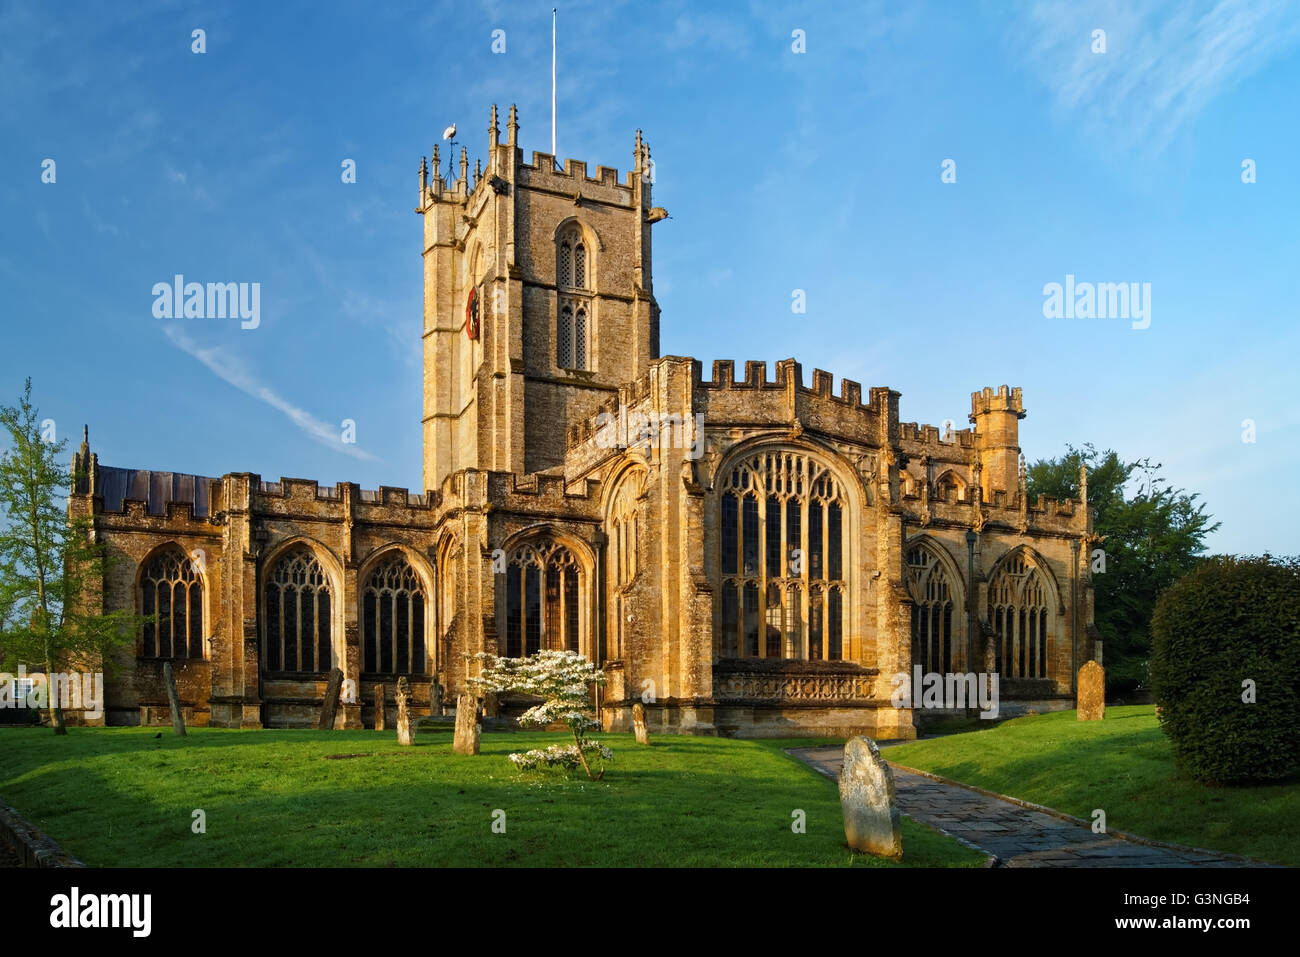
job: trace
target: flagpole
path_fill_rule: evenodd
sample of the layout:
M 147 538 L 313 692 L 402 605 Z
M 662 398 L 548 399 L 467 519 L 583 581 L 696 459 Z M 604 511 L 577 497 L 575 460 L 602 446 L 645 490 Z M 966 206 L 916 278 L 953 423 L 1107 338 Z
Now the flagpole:
M 558 157 L 556 151 L 556 8 L 553 8 L 552 41 L 552 154 L 558 166 Z

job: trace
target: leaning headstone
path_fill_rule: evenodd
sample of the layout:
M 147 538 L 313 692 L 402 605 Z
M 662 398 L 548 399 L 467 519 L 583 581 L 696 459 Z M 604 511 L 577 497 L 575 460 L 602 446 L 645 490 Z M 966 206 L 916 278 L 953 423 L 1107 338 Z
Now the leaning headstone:
M 883 857 L 898 858 L 902 855 L 900 814 L 897 804 L 894 778 L 891 769 L 881 756 L 875 741 L 860 736 L 850 739 L 846 744 L 839 779 L 839 787 L 847 842 L 852 849 Z
M 330 671 L 321 712 L 318 719 L 317 729 L 333 729 L 339 701 L 343 675 L 342 671 L 336 667 Z
M 165 662 L 163 666 L 163 675 L 167 693 L 174 732 L 177 736 L 186 736 L 186 732 L 183 715 L 176 687 L 173 669 L 171 662 Z
M 650 745 L 644 707 L 640 701 L 633 704 L 632 714 L 635 737 L 638 744 L 645 745 Z
M 1082 721 L 1103 720 L 1105 711 L 1105 669 L 1094 660 L 1090 660 L 1079 669 L 1077 680 L 1077 718 Z
M 454 753 L 466 755 L 477 755 L 480 750 L 481 727 L 477 719 L 477 700 L 473 695 L 463 694 L 457 698 L 456 720 L 453 747 Z
M 414 744 L 409 705 L 410 701 L 410 691 L 407 677 L 399 677 L 396 688 L 397 718 L 397 732 L 399 744 L 408 746 Z
M 374 694 L 374 729 L 378 731 L 385 730 L 386 726 L 385 721 L 385 687 L 381 682 L 375 685 Z

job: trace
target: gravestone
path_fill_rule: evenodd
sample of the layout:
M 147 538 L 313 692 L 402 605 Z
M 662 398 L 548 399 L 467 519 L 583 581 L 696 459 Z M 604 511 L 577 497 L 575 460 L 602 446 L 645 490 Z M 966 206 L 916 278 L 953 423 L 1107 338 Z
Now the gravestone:
M 385 730 L 386 726 L 385 721 L 385 687 L 381 682 L 375 685 L 374 694 L 374 730 Z
M 410 691 L 407 677 L 399 677 L 396 688 L 397 718 L 397 731 L 399 744 L 408 746 L 414 744 L 409 705 L 410 701 Z
M 454 753 L 466 755 L 477 755 L 480 750 L 481 727 L 477 719 L 477 700 L 473 695 L 461 694 L 457 700 L 456 718 L 453 747 Z
M 431 679 L 430 688 L 430 717 L 444 717 L 443 697 L 444 690 L 437 677 Z
M 186 732 L 183 715 L 176 687 L 173 669 L 171 662 L 165 662 L 163 668 L 163 675 L 169 702 L 169 706 L 174 733 L 179 736 L 186 736 Z
M 646 721 L 644 705 L 640 702 L 636 702 L 633 706 L 632 713 L 635 737 L 638 744 L 645 745 L 649 745 L 648 729 Z
M 879 856 L 898 859 L 902 855 L 900 814 L 897 804 L 894 778 L 891 769 L 881 756 L 877 745 L 870 739 L 859 736 L 850 739 L 845 746 L 843 762 L 839 777 L 839 785 L 847 843 L 852 849 Z
M 1105 669 L 1094 660 L 1090 660 L 1079 669 L 1077 680 L 1077 698 L 1076 703 L 1078 720 L 1085 721 L 1100 720 L 1104 719 L 1105 707 Z
M 321 712 L 318 718 L 317 729 L 333 729 L 339 701 L 343 675 L 342 671 L 336 667 L 330 671 Z

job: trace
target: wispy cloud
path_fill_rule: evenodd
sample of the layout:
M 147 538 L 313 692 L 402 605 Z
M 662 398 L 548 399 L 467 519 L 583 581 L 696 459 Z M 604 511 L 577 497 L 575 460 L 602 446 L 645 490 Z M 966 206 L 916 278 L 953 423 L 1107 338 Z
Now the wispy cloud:
M 1053 95 L 1057 108 L 1072 120 L 1080 120 L 1111 149 L 1160 151 L 1212 101 L 1300 41 L 1300 6 L 1289 0 L 1220 0 L 1214 4 L 1164 0 L 1109 0 L 1084 7 L 1069 0 L 1041 0 L 1026 7 L 1026 15 L 1012 31 L 1012 46 L 1027 52 L 1028 61 Z M 1105 30 L 1106 53 L 1093 53 L 1093 30 Z
M 293 404 L 259 381 L 243 360 L 218 346 L 201 346 L 171 325 L 165 328 L 165 333 L 172 343 L 199 361 L 217 376 L 246 394 L 280 411 L 296 426 L 314 440 L 334 450 L 364 461 L 380 461 L 377 457 L 352 444 L 342 442 L 339 428 L 314 416 Z
M 121 234 L 119 228 L 101 217 L 90 204 L 87 198 L 83 194 L 82 201 L 82 207 L 86 220 L 96 231 L 117 236 Z

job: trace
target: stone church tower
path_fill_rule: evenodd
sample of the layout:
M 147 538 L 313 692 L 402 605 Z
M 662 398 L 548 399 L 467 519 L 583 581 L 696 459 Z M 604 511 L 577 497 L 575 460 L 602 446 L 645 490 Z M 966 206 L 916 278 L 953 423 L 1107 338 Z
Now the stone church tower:
M 187 722 L 240 727 L 305 727 L 315 720 L 331 668 L 342 670 L 345 691 L 338 727 L 373 727 L 398 678 L 408 680 L 417 713 L 439 712 L 467 690 L 480 652 L 518 658 L 546 649 L 571 649 L 600 664 L 608 679 L 597 701 L 605 728 L 625 731 L 640 700 L 654 730 L 701 734 L 911 737 L 927 714 L 946 714 L 947 703 L 898 698 L 899 678 L 915 673 L 999 680 L 1001 709 L 1069 707 L 1077 666 L 1102 654 L 1093 619 L 1089 555 L 1094 541 L 1084 476 L 1078 500 L 1029 502 L 1021 450 L 1022 392 L 1005 385 L 971 393 L 970 429 L 946 432 L 900 419 L 900 393 L 814 372 L 807 381 L 797 360 L 714 363 L 660 353 L 658 307 L 653 296 L 651 230 L 668 215 L 652 203 L 650 150 L 638 131 L 627 175 L 538 152 L 525 164 L 513 106 L 502 143 L 493 107 L 485 165 L 461 150 L 455 171 L 421 160 L 418 202 L 424 270 L 422 480 L 417 492 L 230 472 L 218 478 L 102 465 L 84 442 L 69 514 L 87 516 L 115 564 L 88 600 L 157 617 L 119 654 L 107 687 L 109 724 L 165 723 L 162 665 L 172 662 Z M 528 702 L 488 699 L 481 706 L 509 716 Z
M 462 147 L 459 178 L 450 183 L 443 178 L 435 145 L 431 170 L 421 161 L 419 211 L 424 222 L 424 488 L 437 489 L 451 473 L 468 467 L 525 475 L 562 466 L 567 428 L 591 417 L 604 398 L 644 374 L 659 353 L 658 310 L 652 294 L 649 151 L 637 132 L 633 168 L 621 184 L 615 170 L 600 165 L 591 177 L 584 162 L 569 159 L 560 172 L 549 154 L 533 152 L 532 164 L 523 163 L 515 106 L 510 108 L 506 142 L 500 142 L 496 106 L 492 110 L 486 168 L 477 165 L 470 182 L 467 151 Z

